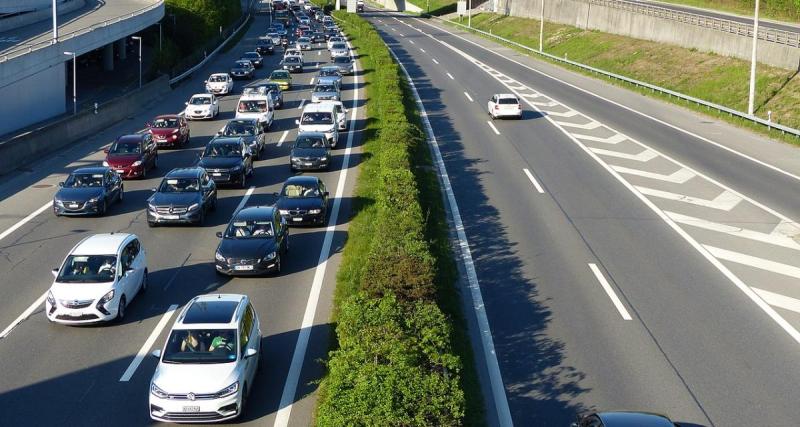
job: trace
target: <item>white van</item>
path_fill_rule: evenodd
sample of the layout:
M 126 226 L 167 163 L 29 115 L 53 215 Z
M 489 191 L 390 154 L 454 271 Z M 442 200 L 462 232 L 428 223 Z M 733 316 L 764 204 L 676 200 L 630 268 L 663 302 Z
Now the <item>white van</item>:
M 235 119 L 256 119 L 261 122 L 266 130 L 269 130 L 273 122 L 274 116 L 274 106 L 273 101 L 267 90 L 266 86 L 260 86 L 256 87 L 246 87 L 237 104 Z
M 330 142 L 331 147 L 336 147 L 338 140 L 339 114 L 335 105 L 331 103 L 312 103 L 305 106 L 301 115 L 300 119 L 295 122 L 299 125 L 298 132 L 322 132 Z

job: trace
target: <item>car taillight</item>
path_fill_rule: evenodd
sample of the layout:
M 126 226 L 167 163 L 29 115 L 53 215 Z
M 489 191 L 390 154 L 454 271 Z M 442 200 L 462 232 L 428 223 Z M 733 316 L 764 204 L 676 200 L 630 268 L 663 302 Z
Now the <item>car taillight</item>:
M 500 107 L 497 103 L 495 106 L 495 110 L 499 110 L 500 108 Z

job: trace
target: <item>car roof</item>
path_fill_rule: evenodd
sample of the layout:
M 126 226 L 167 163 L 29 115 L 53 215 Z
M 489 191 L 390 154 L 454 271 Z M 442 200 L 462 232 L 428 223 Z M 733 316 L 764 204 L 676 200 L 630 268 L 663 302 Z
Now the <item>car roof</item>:
M 253 118 L 236 118 L 234 119 L 230 119 L 226 124 L 226 125 L 230 123 L 242 123 L 252 125 L 256 125 L 257 123 L 257 119 Z
M 221 136 L 219 137 L 215 137 L 207 144 L 220 144 L 241 143 L 243 138 L 239 137 L 235 137 Z
M 163 119 L 176 119 L 180 117 L 179 115 L 173 114 L 166 114 L 164 115 L 159 115 L 154 118 L 154 120 Z
M 674 423 L 669 420 L 666 416 L 654 413 L 625 411 L 610 411 L 608 412 L 601 412 L 596 414 L 602 421 L 606 427 L 675 427 Z
M 190 97 L 193 98 L 197 98 L 195 97 L 201 98 L 199 97 L 206 98 L 206 97 L 208 98 L 212 97 L 212 94 L 206 93 L 198 93 L 200 94 L 195 94 Z
M 260 219 L 266 217 L 272 218 L 274 211 L 274 206 L 260 206 L 248 206 L 241 209 L 234 215 L 233 219 L 244 220 Z
M 76 255 L 101 255 L 116 254 L 121 245 L 133 234 L 123 233 L 103 233 L 90 236 L 84 239 L 72 250 L 71 254 Z
M 238 320 L 237 313 L 243 302 L 247 301 L 247 296 L 238 294 L 209 294 L 194 297 L 186 306 L 177 320 L 174 329 L 213 327 L 228 327 L 232 328 L 236 327 Z
M 210 77 L 219 76 L 226 77 L 230 76 L 226 73 L 212 73 Z
M 146 134 L 142 133 L 144 134 L 131 134 L 119 136 L 116 141 L 118 142 L 141 141 L 144 137 Z
M 517 99 L 517 96 L 513 94 L 505 93 L 502 93 L 494 95 L 499 99 L 504 98 L 512 98 Z
M 309 175 L 301 175 L 289 177 L 286 181 L 284 185 L 293 184 L 316 184 L 318 180 L 318 177 Z
M 78 168 L 72 171 L 71 174 L 101 174 L 106 172 L 111 169 L 107 167 L 97 166 L 94 167 L 88 167 Z
M 198 167 L 186 167 L 184 168 L 177 168 L 173 169 L 166 174 L 164 178 L 196 178 L 200 176 L 205 169 Z

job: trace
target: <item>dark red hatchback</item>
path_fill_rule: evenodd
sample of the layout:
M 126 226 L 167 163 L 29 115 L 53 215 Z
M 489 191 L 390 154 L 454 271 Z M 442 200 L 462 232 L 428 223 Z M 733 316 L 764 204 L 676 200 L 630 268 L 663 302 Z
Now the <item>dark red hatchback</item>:
M 103 165 L 109 167 L 114 170 L 123 178 L 146 178 L 148 169 L 153 169 L 157 167 L 158 150 L 156 144 L 151 133 L 144 133 L 142 134 L 136 134 L 120 136 L 109 148 L 105 150 L 107 154 Z
M 153 121 L 146 124 L 148 130 L 159 147 L 167 147 L 176 148 L 188 144 L 190 137 L 190 133 L 188 123 L 184 117 L 177 115 L 161 115 L 156 117 Z

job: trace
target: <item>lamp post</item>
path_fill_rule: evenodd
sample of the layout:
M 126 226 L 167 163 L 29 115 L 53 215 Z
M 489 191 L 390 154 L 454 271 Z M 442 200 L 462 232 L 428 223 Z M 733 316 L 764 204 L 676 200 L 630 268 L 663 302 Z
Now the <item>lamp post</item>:
M 57 41 L 58 37 L 57 16 L 57 11 L 56 0 L 52 0 L 52 10 L 53 38 L 52 42 L 54 45 Z
M 471 28 L 471 4 L 472 0 L 468 0 L 468 27 Z
M 139 36 L 132 36 L 131 38 L 138 41 L 139 43 L 139 88 L 143 87 L 142 86 L 142 38 Z
M 540 16 L 540 28 L 539 47 L 539 51 L 543 53 L 543 38 L 544 16 L 544 0 L 539 0 L 541 1 Z
M 157 24 L 159 27 L 159 51 L 163 50 L 162 49 L 162 24 L 163 23 L 159 22 Z
M 752 50 L 751 62 L 750 79 L 748 110 L 748 115 L 754 115 L 754 110 L 755 86 L 756 69 L 758 26 L 759 0 L 755 0 L 755 5 Z
M 77 115 L 77 98 L 76 93 L 77 95 L 76 88 L 76 52 L 72 51 L 66 51 L 62 53 L 65 55 L 72 56 L 73 68 L 73 85 L 72 83 L 73 89 L 73 115 Z

